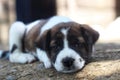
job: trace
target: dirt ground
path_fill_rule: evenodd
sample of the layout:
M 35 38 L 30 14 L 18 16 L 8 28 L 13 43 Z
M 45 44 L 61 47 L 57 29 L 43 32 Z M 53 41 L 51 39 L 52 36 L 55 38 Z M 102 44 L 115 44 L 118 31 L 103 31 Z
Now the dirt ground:
M 69 74 L 65 74 L 57 72 L 56 70 L 52 68 L 50 69 L 41 69 L 41 65 L 40 62 L 36 62 L 29 64 L 17 64 L 11 63 L 7 60 L 1 59 L 0 62 L 0 80 L 120 80 L 120 44 L 116 44 L 110 43 L 108 44 L 96 44 L 95 47 L 95 53 L 93 53 L 92 58 L 93 56 L 92 62 L 85 66 L 84 69 L 78 72 Z

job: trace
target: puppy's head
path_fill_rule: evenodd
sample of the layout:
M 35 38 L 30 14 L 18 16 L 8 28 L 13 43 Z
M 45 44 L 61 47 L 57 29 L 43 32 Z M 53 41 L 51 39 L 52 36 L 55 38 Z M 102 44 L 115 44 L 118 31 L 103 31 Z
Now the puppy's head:
M 99 36 L 98 32 L 97 32 L 88 26 L 86 25 L 81 25 L 77 23 L 73 22 L 69 22 L 67 23 L 61 23 L 56 25 L 56 26 L 51 29 L 47 31 L 46 32 L 46 37 L 44 44 L 45 42 L 44 48 L 47 52 L 47 54 L 50 59 L 52 64 L 55 68 L 57 71 L 65 73 L 69 73 L 77 71 L 81 69 L 85 66 L 85 63 L 88 63 L 89 60 L 92 52 L 92 48 L 94 44 L 97 40 Z

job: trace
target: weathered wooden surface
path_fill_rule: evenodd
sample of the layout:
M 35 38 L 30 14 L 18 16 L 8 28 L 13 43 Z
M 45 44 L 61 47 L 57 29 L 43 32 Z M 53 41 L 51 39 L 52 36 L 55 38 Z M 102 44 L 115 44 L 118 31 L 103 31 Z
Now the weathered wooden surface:
M 65 74 L 57 72 L 53 69 L 41 69 L 41 65 L 40 62 L 36 62 L 29 64 L 15 64 L 8 62 L 10 61 L 4 60 L 0 60 L 0 80 L 120 80 L 120 45 L 118 44 L 98 44 L 95 46 L 96 50 L 95 53 L 93 55 L 93 59 L 91 63 L 87 65 L 86 66 L 83 70 L 76 73 L 69 74 Z

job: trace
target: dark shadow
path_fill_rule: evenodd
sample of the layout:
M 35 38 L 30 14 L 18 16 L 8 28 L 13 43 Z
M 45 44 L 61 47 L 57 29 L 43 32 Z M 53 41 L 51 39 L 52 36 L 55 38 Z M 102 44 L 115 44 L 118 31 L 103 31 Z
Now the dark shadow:
M 17 20 L 19 21 L 23 21 L 24 23 L 28 23 L 38 19 L 45 19 L 50 17 L 56 15 L 56 0 L 16 0 L 16 6 Z
M 115 5 L 116 17 L 120 16 L 120 0 L 115 0 Z

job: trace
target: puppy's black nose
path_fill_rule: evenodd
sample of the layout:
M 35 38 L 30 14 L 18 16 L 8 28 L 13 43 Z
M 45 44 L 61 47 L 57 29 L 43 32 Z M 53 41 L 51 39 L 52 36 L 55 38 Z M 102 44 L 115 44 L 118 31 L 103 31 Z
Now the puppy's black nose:
M 74 62 L 75 59 L 68 57 L 67 57 L 63 59 L 62 62 L 64 66 L 68 68 L 72 66 Z

